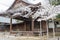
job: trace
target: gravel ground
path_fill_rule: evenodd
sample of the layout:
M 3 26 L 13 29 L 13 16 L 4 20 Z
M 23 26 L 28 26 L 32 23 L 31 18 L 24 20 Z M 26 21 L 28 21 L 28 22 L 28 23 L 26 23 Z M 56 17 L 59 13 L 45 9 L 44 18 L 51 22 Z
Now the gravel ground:
M 28 36 L 19 36 L 11 35 L 8 33 L 0 32 L 0 40 L 46 40 L 46 36 L 40 37 L 42 36 L 38 37 Z
M 35 37 L 29 36 L 31 37 L 27 36 L 13 36 L 9 35 L 11 36 L 7 35 L 1 35 L 0 38 L 0 40 L 47 40 L 47 36 L 46 38 L 46 36 L 40 37 Z M 56 40 L 60 40 L 60 38 L 58 39 L 57 37 L 55 38 L 49 38 L 48 40 Z
M 6 34 L 2 33 L 4 34 L 0 33 L 0 40 L 48 40 L 47 39 L 47 36 L 41 36 L 43 37 L 39 36 L 41 37 L 37 37 L 33 36 L 35 37 L 31 36 L 18 36 L 10 35 L 9 33 L 7 34 Z M 57 38 L 52 38 L 52 37 L 48 39 L 49 40 L 60 40 L 60 37 L 59 39 L 56 37 Z
M 18 36 L 14 37 L 16 36 L 10 36 L 4 35 L 6 36 L 0 36 L 0 40 L 47 40 L 41 37 L 34 37 L 22 36 L 16 37 Z

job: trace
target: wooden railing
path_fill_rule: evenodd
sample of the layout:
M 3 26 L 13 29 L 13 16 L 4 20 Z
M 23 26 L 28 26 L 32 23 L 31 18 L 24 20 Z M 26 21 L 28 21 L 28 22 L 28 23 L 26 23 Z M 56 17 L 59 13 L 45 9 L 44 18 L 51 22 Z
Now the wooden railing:
M 40 31 L 12 31 L 11 34 L 14 34 L 22 36 L 39 36 L 40 35 Z M 46 34 L 46 32 L 42 32 L 42 35 Z

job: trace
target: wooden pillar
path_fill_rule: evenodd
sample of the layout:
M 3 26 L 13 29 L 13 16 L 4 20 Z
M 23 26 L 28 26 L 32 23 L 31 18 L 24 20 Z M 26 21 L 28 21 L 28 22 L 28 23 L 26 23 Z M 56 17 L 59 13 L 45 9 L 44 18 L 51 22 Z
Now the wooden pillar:
M 48 21 L 46 21 L 47 31 L 47 40 L 48 40 L 49 36 L 49 32 L 48 25 Z
M 32 20 L 32 31 L 34 31 L 34 20 Z
M 24 22 L 24 28 L 26 32 L 26 22 Z
M 12 31 L 12 16 L 10 16 L 10 34 Z
M 42 25 L 40 20 L 40 36 L 42 36 Z
M 53 36 L 55 39 L 55 25 L 53 28 Z M 53 22 L 54 24 L 54 19 Z
M 32 20 L 32 35 L 35 35 L 33 34 L 34 30 L 34 20 Z

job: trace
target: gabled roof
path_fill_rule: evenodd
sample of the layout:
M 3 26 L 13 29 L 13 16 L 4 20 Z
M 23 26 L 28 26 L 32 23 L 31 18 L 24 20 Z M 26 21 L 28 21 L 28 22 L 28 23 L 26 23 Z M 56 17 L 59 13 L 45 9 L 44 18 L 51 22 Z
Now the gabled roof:
M 49 2 L 47 1 L 49 0 L 45 1 L 42 0 L 42 1 L 44 4 L 46 1 L 46 5 L 41 5 L 37 6 L 36 4 L 36 6 L 32 5 L 23 6 L 22 6 L 19 4 L 15 6 L 14 7 L 16 8 L 14 8 L 5 12 L 9 13 L 13 13 L 13 16 L 17 16 L 16 15 L 28 18 L 31 16 L 34 20 L 35 19 L 39 17 L 42 17 L 38 20 L 46 20 L 53 17 L 57 15 L 56 13 L 60 13 L 60 6 L 59 5 L 57 6 L 50 6 L 52 5 L 48 4 Z M 40 7 L 38 8 L 39 9 L 34 12 L 31 10 L 34 9 L 30 7 L 37 7 L 35 6 Z M 23 5 L 23 3 L 21 4 Z M 26 12 L 27 10 L 27 14 Z M 26 1 L 27 0 L 25 0 L 25 1 Z M 31 1 L 32 0 L 30 0 L 30 1 Z M 39 2 L 40 2 L 40 1 L 39 0 Z M 17 6 L 18 7 L 16 7 L 16 6 Z M 42 18 L 44 19 L 41 19 Z

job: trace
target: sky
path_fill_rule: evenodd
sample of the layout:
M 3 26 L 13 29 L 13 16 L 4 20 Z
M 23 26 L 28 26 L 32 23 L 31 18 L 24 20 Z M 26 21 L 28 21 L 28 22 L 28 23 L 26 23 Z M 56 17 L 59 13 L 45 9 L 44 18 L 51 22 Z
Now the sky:
M 13 4 L 15 0 L 0 0 L 0 12 L 3 12 L 10 8 L 12 4 Z
M 42 5 L 45 5 L 49 3 L 48 0 L 22 0 L 24 1 L 31 4 L 36 4 L 40 2 L 41 2 Z

